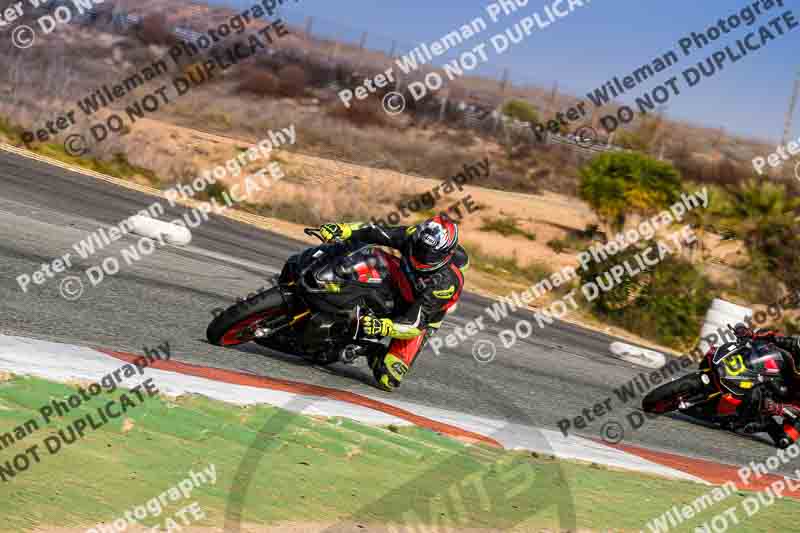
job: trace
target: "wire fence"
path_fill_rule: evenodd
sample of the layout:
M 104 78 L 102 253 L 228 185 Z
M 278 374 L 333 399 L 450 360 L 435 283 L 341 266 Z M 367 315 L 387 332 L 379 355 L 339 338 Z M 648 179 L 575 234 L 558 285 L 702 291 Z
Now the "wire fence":
M 313 73 L 313 84 L 335 92 L 355 87 L 364 80 L 392 67 L 397 79 L 391 90 L 409 94 L 409 84 L 423 80 L 426 75 L 443 67 L 447 59 L 436 58 L 405 75 L 397 66 L 397 60 L 420 46 L 321 18 L 302 15 L 291 9 L 279 8 L 277 15 L 292 28 L 293 44 L 266 51 L 264 60 L 276 67 L 299 63 L 306 72 Z M 479 75 L 458 80 L 446 89 L 430 95 L 408 109 L 417 119 L 443 123 L 453 127 L 467 129 L 494 137 L 500 142 L 523 142 L 565 146 L 580 154 L 590 156 L 598 153 L 622 150 L 612 144 L 613 136 L 603 143 L 593 138 L 577 139 L 575 135 L 562 135 L 542 130 L 537 136 L 532 124 L 517 120 L 502 113 L 503 106 L 512 96 L 511 69 L 486 64 Z M 208 24 L 208 5 L 191 1 L 189 11 L 183 11 L 180 21 L 169 29 L 172 35 L 185 42 L 196 42 Z M 103 12 L 110 13 L 114 32 L 125 33 L 136 30 L 145 18 L 141 13 L 123 11 L 115 7 L 112 11 L 99 4 L 75 22 L 91 25 Z M 553 114 L 558 110 L 557 85 L 550 91 L 534 91 L 525 98 L 542 112 Z M 65 4 L 69 0 L 55 0 L 51 6 Z

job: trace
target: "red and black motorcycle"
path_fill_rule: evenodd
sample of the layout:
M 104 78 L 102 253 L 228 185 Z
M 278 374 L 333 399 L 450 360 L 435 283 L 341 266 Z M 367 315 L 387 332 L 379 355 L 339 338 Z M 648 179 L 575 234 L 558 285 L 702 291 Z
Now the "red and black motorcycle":
M 232 346 L 254 341 L 263 346 L 309 358 L 318 364 L 351 363 L 361 355 L 370 359 L 384 356 L 388 348 L 388 339 L 375 340 L 359 336 L 360 317 L 367 314 L 379 317 L 390 317 L 395 307 L 396 295 L 392 278 L 398 274 L 399 258 L 374 245 L 360 246 L 356 243 L 333 242 L 310 248 L 288 259 L 274 287 L 260 291 L 233 305 L 216 316 L 207 329 L 207 340 L 215 345 Z M 305 233 L 322 239 L 317 229 L 306 228 Z
M 759 401 L 775 398 L 783 399 L 787 389 L 787 379 L 793 379 L 797 374 L 795 361 L 792 355 L 764 339 L 756 337 L 739 337 L 737 341 L 710 348 L 696 372 L 680 377 L 653 390 L 643 399 L 642 406 L 644 411 L 657 414 L 679 411 L 690 416 L 718 424 L 725 429 L 735 431 L 741 429 L 751 433 L 754 427 L 767 432 L 779 448 L 785 448 L 800 439 L 800 421 L 795 414 L 784 408 L 783 416 L 769 418 L 757 426 L 742 418 L 736 411 L 746 396 L 751 395 Z M 790 390 L 800 390 L 796 388 L 800 383 L 790 383 Z M 800 408 L 800 402 L 792 402 L 796 407 Z

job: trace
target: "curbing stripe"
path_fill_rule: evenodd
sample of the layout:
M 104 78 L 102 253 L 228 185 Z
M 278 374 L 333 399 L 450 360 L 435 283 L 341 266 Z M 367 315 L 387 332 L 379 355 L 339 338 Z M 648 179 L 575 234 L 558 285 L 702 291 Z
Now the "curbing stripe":
M 150 357 L 146 366 L 124 388 L 140 385 L 148 379 L 158 379 L 165 395 L 198 394 L 236 405 L 266 404 L 286 408 L 297 413 L 327 417 L 343 417 L 370 425 L 409 424 L 425 427 L 463 441 L 514 450 L 524 450 L 554 455 L 560 459 L 602 464 L 615 468 L 676 479 L 707 483 L 700 478 L 620 450 L 580 437 L 565 438 L 557 431 L 521 425 L 439 408 L 364 396 L 340 390 L 186 363 L 160 367 L 163 363 L 174 362 L 171 357 L 164 360 Z M 0 369 L 21 375 L 36 375 L 56 382 L 94 381 L 111 372 L 120 370 L 119 360 L 139 366 L 142 356 L 126 352 L 53 342 L 22 337 L 0 335 Z M 298 410 L 298 398 L 303 407 Z
M 480 443 L 502 449 L 502 445 L 492 438 L 414 414 L 408 411 L 352 392 L 287 380 L 246 374 L 233 371 L 168 360 L 157 360 L 148 364 L 151 368 L 204 378 L 226 383 L 269 389 L 336 400 L 353 404 L 385 413 L 407 421 L 417 426 L 433 430 L 469 443 Z M 130 353 L 94 348 L 105 354 L 127 362 L 131 363 L 142 357 Z
M 626 444 L 610 444 L 598 439 L 592 439 L 599 443 L 619 450 L 695 476 L 705 480 L 714 485 L 721 485 L 732 480 L 740 490 L 763 491 L 779 480 L 784 480 L 784 476 L 773 474 L 768 474 L 753 480 L 746 485 L 741 485 L 741 480 L 738 474 L 739 468 L 735 466 L 648 449 Z M 794 499 L 800 500 L 800 490 L 793 490 L 789 487 L 783 494 Z M 800 480 L 796 483 L 800 485 Z

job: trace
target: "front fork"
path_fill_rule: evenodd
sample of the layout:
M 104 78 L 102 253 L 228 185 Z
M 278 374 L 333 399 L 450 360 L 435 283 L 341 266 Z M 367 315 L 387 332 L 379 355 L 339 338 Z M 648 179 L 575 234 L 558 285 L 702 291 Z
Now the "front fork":
M 254 333 L 255 338 L 263 340 L 298 323 L 309 315 L 311 311 L 304 305 L 298 306 L 294 294 L 293 287 L 294 283 L 286 284 L 282 283 L 272 289 L 278 291 L 283 301 L 283 307 L 284 311 L 280 316 L 273 318 L 267 318 L 255 324 Z

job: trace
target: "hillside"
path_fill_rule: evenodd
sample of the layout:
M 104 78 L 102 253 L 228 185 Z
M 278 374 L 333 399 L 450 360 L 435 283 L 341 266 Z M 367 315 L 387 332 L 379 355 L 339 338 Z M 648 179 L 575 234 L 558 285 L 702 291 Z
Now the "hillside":
M 79 133 L 87 142 L 86 158 L 113 163 L 108 172 L 119 175 L 117 162 L 124 162 L 124 177 L 163 188 L 187 181 L 275 131 L 292 126 L 297 130 L 297 144 L 284 146 L 276 157 L 287 169 L 288 177 L 266 194 L 251 200 L 243 209 L 300 225 L 314 225 L 331 220 L 376 220 L 478 162 L 486 161 L 490 171 L 426 208 L 401 217 L 406 225 L 438 211 L 459 214 L 465 240 L 477 264 L 476 285 L 495 294 L 507 294 L 511 288 L 524 288 L 557 270 L 576 265 L 576 254 L 603 236 L 596 229 L 604 223 L 579 196 L 582 169 L 596 155 L 569 145 L 533 143 L 501 127 L 499 136 L 483 127 L 466 129 L 456 113 L 431 114 L 423 107 L 393 117 L 381 112 L 377 96 L 346 112 L 336 95 L 337 90 L 390 60 L 384 55 L 339 43 L 311 39 L 297 28 L 275 40 L 269 52 L 247 59 L 215 76 L 204 75 L 202 56 L 182 52 L 170 29 L 177 25 L 199 31 L 227 22 L 234 12 L 175 0 L 168 2 L 119 2 L 105 7 L 90 25 L 65 25 L 24 51 L 7 44 L 1 57 L 0 111 L 7 141 L 22 146 L 20 127 L 35 130 L 73 110 L 79 123 L 30 148 L 62 158 L 64 149 L 57 144 Z M 720 193 L 740 185 L 752 176 L 748 157 L 768 150 L 760 141 L 732 137 L 706 126 L 676 123 L 662 115 L 635 125 L 616 141 L 674 164 L 687 190 L 710 186 Z M 733 239 L 711 218 L 693 222 L 703 229 L 701 246 L 683 257 L 720 295 L 739 302 L 767 304 L 785 288 L 760 261 L 756 268 L 744 238 Z M 467 100 L 479 93 L 484 103 L 514 96 L 531 102 L 539 114 L 571 102 L 573 97 L 556 92 L 533 88 L 513 88 L 505 95 L 491 89 L 493 81 L 465 77 L 460 95 Z M 107 89 L 121 84 L 161 62 L 170 68 L 91 113 L 86 102 Z M 140 25 L 122 30 L 113 18 L 121 13 L 140 18 Z M 586 311 L 579 320 L 605 328 L 604 322 Z M 108 119 L 117 114 L 124 126 L 110 133 Z M 533 304 L 540 307 L 564 293 L 556 292 Z M 791 197 L 797 196 L 797 181 L 786 181 Z M 190 80 L 179 90 L 174 79 Z M 97 127 L 108 133 L 98 142 Z M 236 186 L 236 179 L 227 180 L 224 187 Z M 167 102 L 158 103 L 159 89 Z M 266 28 L 256 21 L 250 29 Z M 465 201 L 475 206 L 467 214 Z M 146 102 L 157 103 L 149 112 Z

